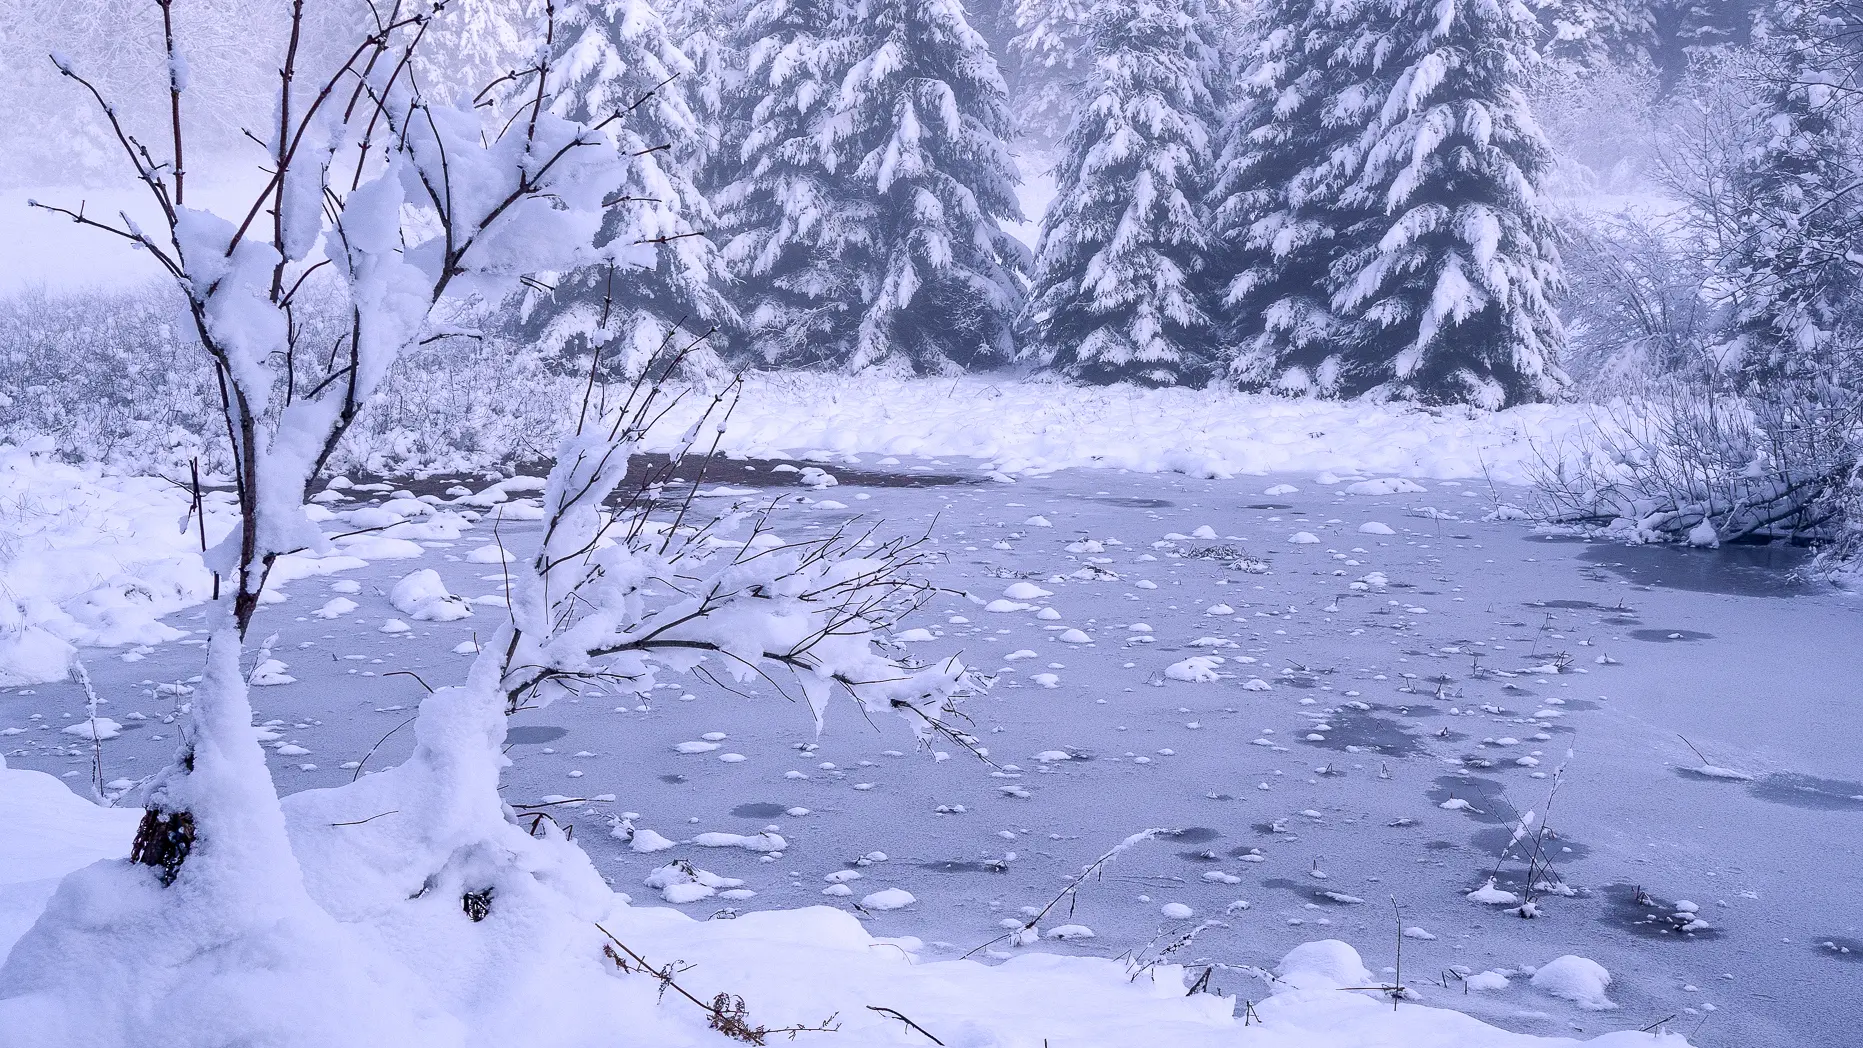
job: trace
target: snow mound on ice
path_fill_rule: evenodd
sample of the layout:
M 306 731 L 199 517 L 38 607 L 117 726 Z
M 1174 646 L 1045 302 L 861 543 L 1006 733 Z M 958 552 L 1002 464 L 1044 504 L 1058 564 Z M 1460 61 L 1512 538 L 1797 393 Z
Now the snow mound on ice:
M 402 578 L 393 588 L 390 594 L 391 603 L 400 611 L 418 621 L 452 621 L 473 615 L 468 602 L 448 591 L 437 571 L 429 568 L 418 570 Z
M 1371 985 L 1373 977 L 1354 948 L 1340 940 L 1324 940 L 1302 944 L 1288 952 L 1275 968 L 1275 975 L 1288 989 L 1305 990 L 1334 990 L 1345 987 Z
M 1223 676 L 1214 668 L 1226 662 L 1225 658 L 1214 656 L 1194 656 L 1168 666 L 1164 672 L 1166 677 L 1175 680 L 1197 683 L 1209 683 L 1219 679 Z
M 862 898 L 860 904 L 863 909 L 882 911 L 900 909 L 917 902 L 916 897 L 910 892 L 900 888 L 888 888 L 868 895 Z
M 1610 974 L 1602 965 L 1590 959 L 1574 955 L 1564 955 L 1541 967 L 1531 979 L 1531 985 L 1550 994 L 1573 1002 L 1588 1010 L 1611 1010 L 1618 1006 L 1606 997 L 1606 990 L 1613 980 Z
M 1424 487 L 1404 478 L 1381 478 L 1377 479 L 1360 481 L 1348 485 L 1345 489 L 1348 493 L 1360 495 L 1385 495 L 1403 493 L 1417 493 L 1426 491 Z

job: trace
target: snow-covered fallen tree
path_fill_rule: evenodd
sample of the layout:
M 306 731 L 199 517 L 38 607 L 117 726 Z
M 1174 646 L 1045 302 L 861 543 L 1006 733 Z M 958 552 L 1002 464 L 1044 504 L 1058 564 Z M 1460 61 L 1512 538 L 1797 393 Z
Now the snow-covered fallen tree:
M 1594 535 L 1636 542 L 1682 542 L 1703 548 L 1747 539 L 1843 542 L 1852 532 L 1853 483 L 1863 459 L 1863 397 L 1834 380 L 1779 382 L 1743 396 L 1684 386 L 1663 397 L 1602 411 L 1595 427 L 1572 444 L 1545 448 L 1535 479 L 1536 515 L 1544 521 Z

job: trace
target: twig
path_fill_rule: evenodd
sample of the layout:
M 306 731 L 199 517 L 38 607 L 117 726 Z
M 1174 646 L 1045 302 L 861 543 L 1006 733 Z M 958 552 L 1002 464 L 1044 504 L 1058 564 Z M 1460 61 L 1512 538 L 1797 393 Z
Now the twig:
M 391 810 L 359 820 L 329 823 L 333 827 L 337 827 L 361 825 L 382 817 L 394 814 L 398 814 L 398 810 Z
M 921 1033 L 935 1044 L 943 1048 L 944 1042 L 902 1013 L 889 1007 L 868 1005 L 867 1009 L 900 1021 L 909 1029 Z

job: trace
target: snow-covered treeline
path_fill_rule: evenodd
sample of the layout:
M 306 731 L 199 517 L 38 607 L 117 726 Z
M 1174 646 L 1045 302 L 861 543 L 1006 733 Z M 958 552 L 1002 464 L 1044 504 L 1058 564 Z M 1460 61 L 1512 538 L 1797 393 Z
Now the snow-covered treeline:
M 1183 384 L 1503 407 L 1686 370 L 1715 348 L 1755 345 L 1780 309 L 1831 328 L 1841 312 L 1784 287 L 1807 271 L 1793 252 L 1720 222 L 1790 225 L 1791 206 L 1817 218 L 1826 247 L 1847 209 L 1818 203 L 1850 149 L 1845 91 L 1770 92 L 1767 83 L 1842 75 L 1845 4 L 1600 0 L 1315 5 L 1274 0 L 1151 0 L 1138 6 L 1081 0 L 562 0 L 550 39 L 518 0 L 462 0 L 439 6 L 412 75 L 432 94 L 502 112 L 512 106 L 510 72 L 540 47 L 555 54 L 561 115 L 626 108 L 627 182 L 606 187 L 601 253 L 545 274 L 474 322 L 567 374 L 612 374 L 633 374 L 676 326 L 716 332 L 691 368 L 810 367 L 930 374 L 1009 366 L 1051 369 L 1080 380 Z M 45 1 L 8 12 L 3 46 L 23 118 L 6 131 L 23 181 L 34 156 L 94 179 L 107 170 L 109 129 L 59 88 L 48 50 L 89 61 L 136 127 L 160 116 L 161 55 L 113 45 L 122 27 L 159 22 L 155 8 L 127 3 L 113 20 Z M 224 85 L 270 76 L 277 28 L 228 0 L 176 1 L 169 20 L 202 84 L 189 90 L 200 152 L 224 148 L 265 119 L 253 94 Z M 308 7 L 299 52 L 307 69 L 335 62 L 344 30 L 367 24 L 364 5 L 340 3 Z M 1818 129 L 1768 145 L 1732 135 L 1728 119 L 1754 129 L 1796 105 Z M 1799 205 L 1759 186 L 1771 171 L 1792 182 Z M 1694 346 L 1649 353 L 1683 323 Z M 1766 207 L 1729 206 L 1724 191 L 1769 195 Z M 1719 106 L 1705 139 L 1685 117 Z M 1811 267 L 1832 287 L 1845 260 Z M 1674 317 L 1638 315 L 1652 293 Z M 1661 201 L 1603 218 L 1621 200 Z

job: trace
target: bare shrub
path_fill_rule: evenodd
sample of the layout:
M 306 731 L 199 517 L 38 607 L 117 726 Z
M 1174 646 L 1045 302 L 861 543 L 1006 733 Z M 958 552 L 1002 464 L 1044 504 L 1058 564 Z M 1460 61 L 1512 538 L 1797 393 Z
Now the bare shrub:
M 1710 293 L 1716 272 L 1677 221 L 1625 212 L 1611 216 L 1569 215 L 1567 221 L 1568 243 L 1564 251 L 1570 293 L 1564 308 L 1568 339 L 1563 363 L 1581 395 L 1593 398 L 1646 391 L 1678 379 L 1710 382 L 1718 370 L 1716 350 L 1729 310 Z
M 55 438 L 63 458 L 121 461 L 161 472 L 218 446 L 201 438 L 214 411 L 209 400 L 210 376 L 196 365 L 195 342 L 179 296 L 171 286 L 154 285 L 120 292 L 56 292 L 34 287 L 0 300 L 0 398 L 0 440 L 20 442 L 46 434 Z
M 0 443 L 20 444 L 49 437 L 65 461 L 102 463 L 128 472 L 182 477 L 195 457 L 213 475 L 229 473 L 212 373 L 198 368 L 199 345 L 179 295 L 167 284 L 122 289 L 24 290 L 0 299 Z M 550 367 L 537 348 L 495 333 L 481 335 L 475 316 L 460 316 L 444 329 L 452 333 L 406 351 L 407 365 L 388 375 L 331 458 L 333 469 L 382 473 L 461 472 L 549 459 L 581 379 Z M 347 310 L 340 290 L 313 279 L 299 292 L 294 317 L 302 346 L 326 349 L 342 337 Z M 291 369 L 300 389 L 315 383 L 316 352 L 307 352 Z M 283 404 L 283 372 L 275 401 Z

